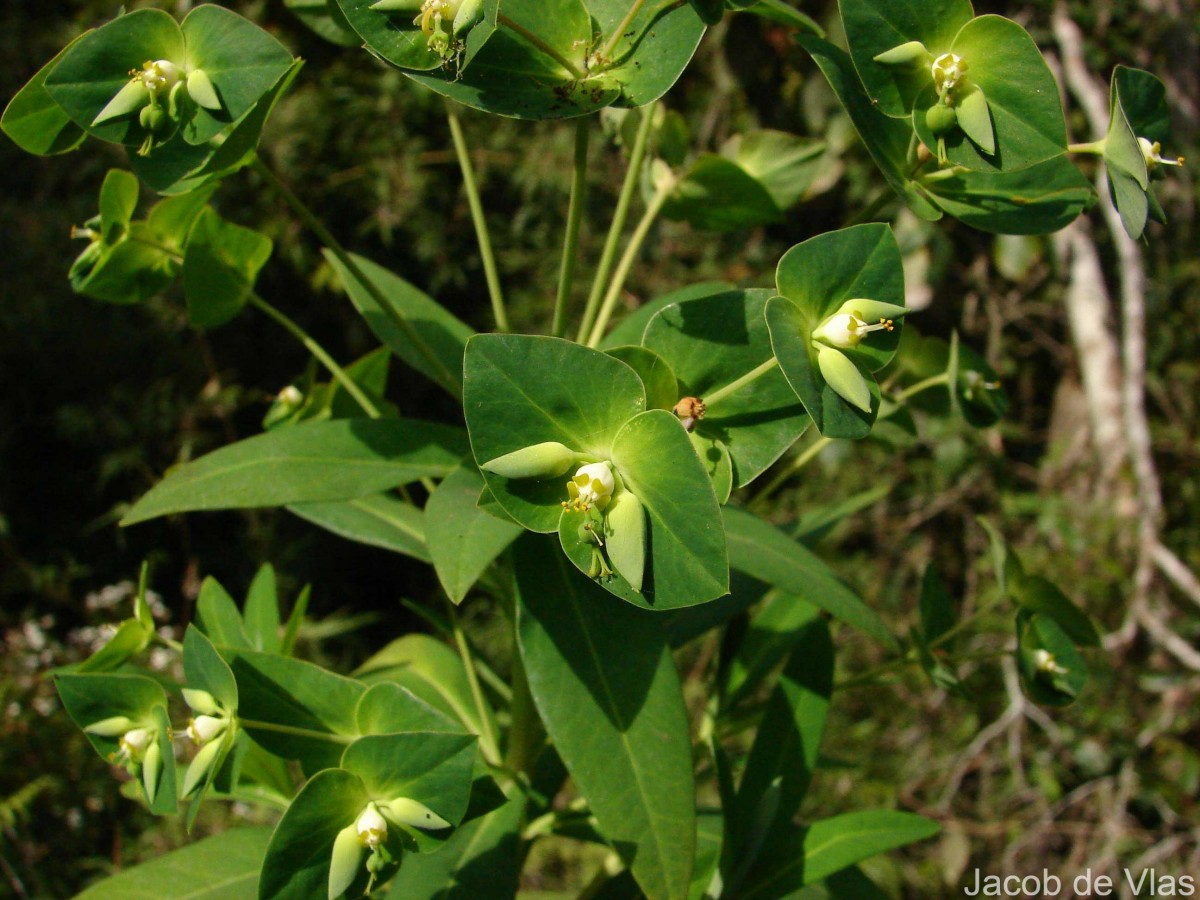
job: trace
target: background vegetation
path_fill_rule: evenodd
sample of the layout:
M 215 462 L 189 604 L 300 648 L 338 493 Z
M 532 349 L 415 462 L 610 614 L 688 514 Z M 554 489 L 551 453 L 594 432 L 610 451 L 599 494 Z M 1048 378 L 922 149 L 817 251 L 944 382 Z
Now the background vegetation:
M 1054 239 L 996 239 L 948 221 L 929 227 L 887 205 L 880 216 L 893 221 L 909 259 L 910 304 L 926 307 L 913 321 L 924 334 L 959 333 L 999 370 L 1013 401 L 1002 425 L 982 433 L 963 428 L 831 447 L 772 497 L 774 519 L 798 521 L 836 500 L 882 487 L 853 517 L 820 537 L 817 550 L 902 632 L 915 620 L 922 567 L 935 561 L 965 611 L 986 605 L 996 592 L 978 515 L 1001 527 L 1030 570 L 1052 576 L 1110 632 L 1091 690 L 1066 712 L 1044 712 L 1022 700 L 1012 669 L 989 662 L 969 675 L 970 701 L 936 690 L 916 668 L 837 692 L 823 751 L 832 769 L 806 801 L 812 811 L 895 802 L 942 821 L 942 837 L 871 866 L 871 874 L 899 897 L 953 896 L 972 867 L 1021 872 L 1155 867 L 1175 875 L 1200 872 L 1200 707 L 1196 701 L 1200 614 L 1166 578 L 1137 581 L 1139 485 L 1124 465 L 1109 479 L 1090 442 L 1077 353 L 1064 309 L 1065 273 Z M 401 631 L 430 628 L 414 610 L 437 588 L 427 567 L 322 533 L 283 512 L 201 514 L 121 531 L 114 521 L 171 464 L 256 432 L 271 397 L 304 369 L 305 351 L 253 312 L 207 335 L 190 329 L 177 296 L 126 309 L 72 296 L 64 274 L 76 251 L 67 229 L 91 216 L 103 171 L 124 161 L 107 145 L 63 161 L 30 159 L 6 141 L 0 144 L 0 214 L 7 226 L 0 262 L 0 752 L 0 896 L 65 897 L 96 876 L 183 842 L 182 826 L 144 816 L 60 711 L 46 670 L 82 658 L 104 637 L 103 624 L 126 615 L 139 562 L 150 558 L 161 621 L 181 635 L 202 577 L 211 574 L 239 593 L 264 560 L 276 566 L 286 596 L 311 582 L 314 592 L 304 654 L 348 669 Z M 489 328 L 487 292 L 440 102 L 359 52 L 337 50 L 305 30 L 279 2 L 227 3 L 270 28 L 309 63 L 272 122 L 263 150 L 348 245 L 418 283 L 473 326 Z M 705 149 L 748 126 L 833 136 L 812 196 L 773 227 L 712 237 L 671 222 L 659 224 L 627 289 L 627 306 L 701 279 L 767 287 L 783 250 L 816 233 L 847 224 L 882 185 L 815 68 L 781 27 L 743 15 L 714 28 L 666 105 L 684 116 Z M 1194 571 L 1200 568 L 1200 328 L 1200 256 L 1194 179 L 1186 172 L 1164 186 L 1170 226 L 1152 229 L 1143 247 L 1147 278 L 1147 404 L 1164 504 L 1157 536 Z M 570 170 L 571 127 L 495 120 L 464 112 L 517 330 L 542 326 L 549 315 Z M 1151 69 L 1167 82 L 1177 114 L 1175 151 L 1196 160 L 1200 23 L 1191 0 L 1097 0 L 1067 9 L 1086 35 L 1086 66 L 1103 78 L 1116 61 Z M 347 361 L 375 346 L 323 267 L 316 244 L 248 173 L 224 187 L 216 202 L 226 218 L 266 230 L 277 244 L 258 289 Z M 73 34 L 114 14 L 112 2 L 73 0 L 47 6 L 0 5 L 0 95 L 9 96 Z M 568 843 L 541 847 L 524 875 L 530 891 L 576 890 L 591 877 L 594 860 Z M 436 419 L 456 414 L 426 382 L 398 369 L 389 392 L 407 414 Z M 588 199 L 597 222 L 606 222 L 623 166 L 619 147 L 605 140 Z M 976 2 L 977 10 L 1017 17 L 1053 55 L 1052 3 Z M 467 601 L 467 628 L 503 670 L 505 642 L 490 639 L 491 612 Z M 1012 642 L 1000 617 L 968 649 L 984 660 Z M 680 652 L 681 671 L 700 680 L 716 650 L 703 642 Z M 870 670 L 876 649 L 855 638 L 838 655 L 846 671 Z M 1092 233 L 1111 286 L 1116 284 L 1115 252 L 1096 212 Z M 584 232 L 583 261 L 594 263 L 603 234 Z M 804 10 L 827 22 L 834 4 L 812 1 Z M 201 828 L 220 829 L 222 814 L 207 809 Z M 1076 139 L 1090 138 L 1085 119 L 1075 116 Z

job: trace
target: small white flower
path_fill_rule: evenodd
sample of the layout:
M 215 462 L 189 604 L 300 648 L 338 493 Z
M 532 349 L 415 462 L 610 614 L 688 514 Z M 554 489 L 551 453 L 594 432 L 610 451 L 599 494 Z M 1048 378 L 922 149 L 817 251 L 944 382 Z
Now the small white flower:
M 947 52 L 937 57 L 932 64 L 931 70 L 937 92 L 940 96 L 954 89 L 961 79 L 965 77 L 968 67 L 966 61 L 956 54 Z
M 155 732 L 150 729 L 139 727 L 127 731 L 120 739 L 118 743 L 119 749 L 112 757 L 111 761 L 119 765 L 124 765 L 140 763 L 157 736 Z
M 209 715 L 200 715 L 189 720 L 187 732 L 192 741 L 199 746 L 205 744 L 224 733 L 228 726 L 228 719 Z
M 892 331 L 895 327 L 892 319 L 881 318 L 876 324 L 869 324 L 855 313 L 838 313 L 825 320 L 813 333 L 813 338 L 837 349 L 848 349 L 856 346 L 870 333 L 877 331 Z
M 602 511 L 611 498 L 615 487 L 615 480 L 610 462 L 602 461 L 581 466 L 567 485 L 570 501 L 564 502 L 563 506 L 586 512 L 593 507 Z
M 1175 167 L 1182 166 L 1185 160 L 1181 157 L 1173 159 L 1164 158 L 1161 154 L 1161 143 L 1156 141 L 1152 143 L 1144 137 L 1138 137 L 1138 143 L 1143 155 L 1148 170 L 1153 171 L 1157 166 L 1162 165 Z
M 1035 666 L 1039 671 L 1051 674 L 1063 675 L 1068 673 L 1068 670 L 1060 665 L 1053 654 L 1044 649 L 1039 649 L 1033 652 L 1033 659 Z
M 387 823 L 375 804 L 371 801 L 359 816 L 355 823 L 355 828 L 361 845 L 372 850 L 385 840 L 387 835 Z

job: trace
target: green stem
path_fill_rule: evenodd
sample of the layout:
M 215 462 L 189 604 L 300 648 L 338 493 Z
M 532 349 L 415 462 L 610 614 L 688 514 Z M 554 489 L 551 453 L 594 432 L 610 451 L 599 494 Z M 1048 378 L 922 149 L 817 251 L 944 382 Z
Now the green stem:
M 492 765 L 500 765 L 501 759 L 496 736 L 492 729 L 490 716 L 475 667 L 469 645 L 459 619 L 456 609 L 451 601 L 446 599 L 451 628 L 457 649 L 461 658 L 480 722 L 480 745 L 485 761 Z
M 350 736 L 340 735 L 297 727 L 289 726 L 249 719 L 239 716 L 237 720 L 240 725 L 250 729 L 273 732 L 329 742 L 344 745 L 350 745 L 356 738 Z
M 1070 153 L 1102 156 L 1105 150 L 1106 140 L 1101 139 L 1092 142 L 1069 144 L 1067 149 Z
M 629 240 L 624 253 L 615 270 L 588 340 L 588 346 L 595 347 L 600 343 L 619 298 L 626 279 L 655 220 L 675 186 L 676 180 L 674 176 L 664 178 L 658 185 L 652 198 Z
M 575 138 L 574 167 L 561 266 L 552 327 L 553 336 L 562 337 L 565 331 L 566 311 L 572 289 L 578 250 L 578 239 L 585 203 L 590 116 L 577 119 Z
M 495 322 L 498 331 L 505 332 L 509 330 L 507 315 L 491 242 L 468 148 L 459 117 L 452 101 L 446 101 L 446 110 L 452 139 L 463 178 L 464 186 L 479 246 Z
M 752 508 L 760 506 L 763 502 L 774 494 L 785 482 L 801 470 L 818 455 L 826 447 L 833 442 L 833 438 L 821 437 L 799 454 L 793 462 L 752 498 L 748 505 Z
M 944 372 L 920 381 L 903 390 L 896 393 L 891 398 L 896 402 L 903 402 L 912 397 L 924 391 L 937 386 L 948 384 L 949 380 L 948 372 Z
M 382 417 L 378 408 L 338 363 L 327 353 L 323 347 L 292 319 L 257 294 L 252 292 L 248 298 L 247 303 L 268 315 L 302 343 L 309 351 L 330 373 L 339 384 L 358 404 L 368 417 L 375 419 Z
M 714 391 L 707 393 L 703 400 L 707 408 L 711 407 L 779 366 L 776 356 L 772 357 L 730 383 Z
M 624 229 L 631 201 L 639 183 L 642 165 L 657 106 L 652 104 L 643 109 L 642 117 L 631 152 L 627 171 L 586 304 L 584 315 L 576 337 L 577 342 L 583 342 L 590 332 L 612 268 L 621 235 Z
M 857 687 L 872 683 L 881 675 L 894 670 L 903 668 L 919 661 L 919 656 L 915 649 L 910 649 L 901 656 L 880 665 L 860 675 L 842 682 L 835 684 L 835 690 Z M 931 651 L 943 646 L 968 627 L 1003 603 L 1007 598 L 1006 594 L 1000 593 L 993 600 L 981 607 L 974 613 L 956 623 L 927 645 Z
M 457 398 L 461 398 L 461 386 L 409 320 L 402 316 L 374 283 L 368 279 L 360 267 L 341 244 L 309 208 L 257 155 L 252 162 L 252 168 L 294 211 L 321 243 L 327 247 L 354 279 L 358 281 L 393 325 L 398 328 L 432 368 L 439 383 Z
M 617 44 L 647 0 L 634 0 L 626 14 L 605 44 L 600 55 L 605 58 L 610 58 Z
M 565 57 L 535 34 L 502 13 L 497 13 L 497 20 L 498 24 L 511 30 L 537 49 L 557 62 L 576 79 L 582 79 L 586 76 L 583 70 Z

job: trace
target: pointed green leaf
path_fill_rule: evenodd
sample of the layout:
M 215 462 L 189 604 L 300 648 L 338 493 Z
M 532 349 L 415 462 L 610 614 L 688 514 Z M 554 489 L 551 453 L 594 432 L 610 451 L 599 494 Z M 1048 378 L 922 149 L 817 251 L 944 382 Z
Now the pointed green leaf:
M 272 830 L 266 827 L 237 827 L 194 842 L 180 849 L 156 856 L 144 863 L 126 868 L 116 874 L 96 882 L 76 896 L 77 900 L 155 900 L 178 895 L 182 886 L 187 886 L 189 900 L 229 900 L 256 897 L 260 870 Z M 214 872 L 220 872 L 219 880 L 212 877 Z
M 403 554 L 424 562 L 431 562 L 425 539 L 426 517 L 421 509 L 390 494 L 372 494 L 354 499 L 292 504 L 287 507 L 289 511 L 309 522 L 347 539 Z
M 41 156 L 61 154 L 77 148 L 85 138 L 85 133 L 52 98 L 45 88 L 46 78 L 66 53 L 84 34 L 70 43 L 36 73 L 8 104 L 0 118 L 0 129 L 24 151 Z
M 426 732 L 363 736 L 345 749 L 340 766 L 361 778 L 369 795 L 379 801 L 405 798 L 415 800 L 453 824 L 458 824 L 466 811 L 472 784 L 472 776 L 477 740 L 474 735 Z
M 822 880 L 853 864 L 893 849 L 930 838 L 940 830 L 939 824 L 919 815 L 900 811 L 873 810 L 844 814 L 821 820 L 806 828 L 782 827 L 774 830 L 738 896 L 747 900 L 771 900 L 788 896 L 801 887 Z
M 598 821 L 600 827 L 632 869 L 641 889 L 653 900 L 683 900 L 688 894 L 695 840 L 694 791 L 688 729 L 678 677 L 656 616 L 617 601 L 574 570 L 549 539 L 526 535 L 516 544 L 515 553 L 519 597 L 518 628 L 520 647 L 534 700 L 555 746 Z
M 202 583 L 197 603 L 197 626 L 217 645 L 250 649 L 251 645 L 245 633 L 243 620 L 235 602 L 228 592 L 210 575 Z
M 452 601 L 458 603 L 464 599 L 472 586 L 495 559 L 522 531 L 520 526 L 497 519 L 478 508 L 477 499 L 485 483 L 474 466 L 464 466 L 457 469 L 444 479 L 429 497 L 426 507 L 426 538 L 434 567 L 442 586 Z
M 206 208 L 195 222 L 188 239 L 182 274 L 190 324 L 202 329 L 212 328 L 231 320 L 244 306 L 252 292 L 258 273 L 271 255 L 273 243 L 266 235 L 222 220 L 211 208 Z
M 896 641 L 877 612 L 868 606 L 840 581 L 820 559 L 768 523 L 751 514 L 733 507 L 725 507 L 724 518 L 728 538 L 731 566 L 762 582 L 779 588 L 829 612 L 834 617 L 893 648 L 897 647 Z
M 281 638 L 280 631 L 281 624 L 275 571 L 269 563 L 264 563 L 256 573 L 249 589 L 245 603 L 243 616 L 247 635 L 254 649 L 266 652 L 278 652 Z
M 196 510 L 246 508 L 359 497 L 426 477 L 443 477 L 455 468 L 466 451 L 460 430 L 417 420 L 388 419 L 384 420 L 352 419 L 310 422 L 275 430 L 235 443 L 170 471 L 162 482 L 140 499 L 121 521 L 125 526 L 166 514 Z
M 415 331 L 431 349 L 453 381 L 451 386 L 457 391 L 460 387 L 459 374 L 462 370 L 464 346 L 473 331 L 431 298 L 388 270 L 361 257 L 351 256 L 365 278 L 374 285 L 397 313 L 412 324 Z M 439 373 L 382 310 L 369 290 L 353 276 L 331 252 L 326 252 L 326 260 L 335 271 L 354 305 L 377 337 L 408 365 L 441 384 Z

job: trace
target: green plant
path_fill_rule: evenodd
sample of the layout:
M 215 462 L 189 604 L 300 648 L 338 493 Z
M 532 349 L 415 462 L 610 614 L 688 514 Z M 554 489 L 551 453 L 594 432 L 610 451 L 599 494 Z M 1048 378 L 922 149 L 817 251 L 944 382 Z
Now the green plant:
M 206 797 L 237 798 L 285 809 L 272 835 L 250 832 L 236 858 L 200 844 L 178 858 L 198 873 L 254 878 L 261 898 L 370 893 L 394 877 L 398 897 L 438 891 L 451 875 L 511 893 L 527 845 L 548 833 L 571 833 L 613 848 L 612 888 L 657 896 L 779 896 L 824 878 L 863 879 L 847 866 L 934 833 L 930 820 L 897 810 L 854 811 L 795 825 L 811 777 L 833 688 L 832 619 L 882 642 L 898 665 L 921 664 L 936 684 L 958 690 L 952 638 L 967 627 L 931 569 L 921 597 L 922 627 L 901 644 L 881 617 L 796 540 L 752 511 L 829 441 L 870 437 L 881 423 L 912 430 L 914 409 L 989 427 L 1008 402 L 995 375 L 969 347 L 918 335 L 907 320 L 900 249 L 888 225 L 865 222 L 809 239 L 781 257 L 771 289 L 701 285 L 653 300 L 610 330 L 624 283 L 658 214 L 717 231 L 772 221 L 805 194 L 815 147 L 785 134 L 747 134 L 720 155 L 691 155 L 685 126 L 657 104 L 689 62 L 704 29 L 736 3 L 344 1 L 301 8 L 309 23 L 338 43 L 362 43 L 421 85 L 486 113 L 536 119 L 576 118 L 576 175 L 550 335 L 513 334 L 455 106 L 447 109 L 483 256 L 497 334 L 478 334 L 405 280 L 349 252 L 255 153 L 264 123 L 301 64 L 256 25 L 215 6 L 197 6 L 181 24 L 154 9 L 131 12 L 68 45 L 8 106 L 3 128 L 24 149 L 47 154 L 74 149 L 88 136 L 127 146 L 133 173 L 109 172 L 70 279 L 77 291 L 107 302 L 140 302 L 180 282 L 192 324 L 212 329 L 252 306 L 303 343 L 320 365 L 277 396 L 260 434 L 175 469 L 128 511 L 124 525 L 196 510 L 283 506 L 329 531 L 431 561 L 449 600 L 447 627 L 457 649 L 407 634 L 348 678 L 292 657 L 303 602 L 284 624 L 273 590 L 253 587 L 242 609 L 211 580 L 181 646 L 158 636 L 142 602 L 108 647 L 57 682 L 64 705 L 100 755 L 128 769 L 152 812 L 172 812 L 183 799 L 190 825 Z M 1090 183 L 1072 166 L 1054 80 L 1032 41 L 1017 24 L 956 2 L 923 6 L 896 34 L 878 25 L 908 6 L 895 0 L 844 0 L 848 53 L 825 41 L 815 23 L 778 1 L 749 7 L 796 27 L 891 186 L 917 215 L 1007 233 L 1045 233 L 1066 225 L 1093 201 Z M 224 220 L 210 203 L 222 180 L 250 166 L 320 238 L 351 301 L 386 349 L 345 366 L 253 288 L 274 247 L 266 236 Z M 1001 601 L 1011 601 L 1020 673 L 1029 696 L 1051 706 L 1073 701 L 1087 680 L 1080 648 L 1099 644 L 1094 626 L 1050 581 L 1026 572 L 995 535 Z M 1151 75 L 1118 70 L 1109 139 L 1073 150 L 1104 154 L 1126 228 L 1137 236 L 1154 206 L 1149 177 L 1163 165 L 1163 94 Z M 567 339 L 592 113 L 609 108 L 643 108 L 628 136 L 628 173 L 574 342 Z M 465 638 L 454 607 L 474 589 L 508 613 L 516 655 L 510 684 L 497 679 Z M 693 741 L 670 649 L 722 627 L 721 658 Z M 461 424 L 404 418 L 385 393 L 392 356 L 428 378 L 464 407 Z M 156 639 L 182 654 L 186 688 L 122 671 Z M 190 707 L 194 759 L 177 773 L 169 721 L 176 695 Z M 802 456 L 753 496 L 742 495 L 811 428 L 819 435 Z M 619 257 L 620 238 L 639 188 L 646 208 Z M 554 801 L 568 773 L 583 802 L 561 809 Z M 163 196 L 140 220 L 138 178 Z M 160 876 L 150 867 L 121 877 L 147 885 Z

